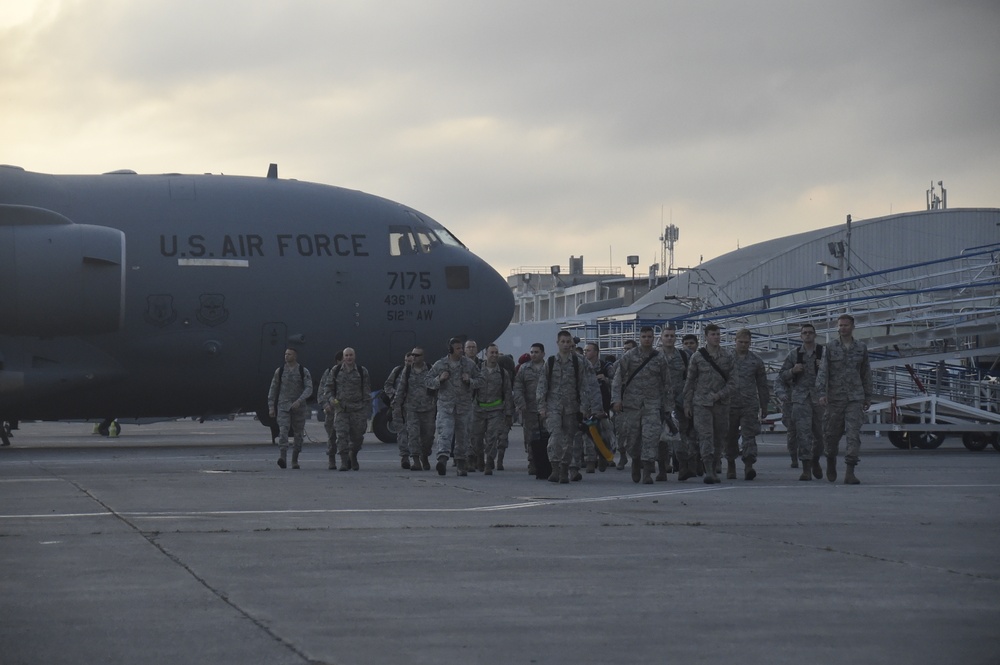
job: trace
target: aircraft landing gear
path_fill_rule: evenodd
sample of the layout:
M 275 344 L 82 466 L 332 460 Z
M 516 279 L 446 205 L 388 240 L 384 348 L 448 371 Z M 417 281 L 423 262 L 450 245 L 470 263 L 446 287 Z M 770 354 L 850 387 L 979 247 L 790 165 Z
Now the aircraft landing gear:
M 94 433 L 106 437 L 117 438 L 121 430 L 120 424 L 113 418 L 105 418 L 101 423 L 95 426 Z

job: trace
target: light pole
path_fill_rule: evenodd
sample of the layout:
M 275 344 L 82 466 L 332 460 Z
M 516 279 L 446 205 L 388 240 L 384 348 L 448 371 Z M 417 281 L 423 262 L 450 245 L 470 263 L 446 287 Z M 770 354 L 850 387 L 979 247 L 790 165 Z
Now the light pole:
M 825 280 L 825 295 L 826 317 L 826 340 L 828 343 L 830 338 L 831 320 L 830 301 L 831 293 L 830 278 L 833 270 L 840 270 L 840 268 L 829 264 L 825 262 L 821 261 L 816 264 L 823 267 Z
M 639 255 L 629 255 L 627 258 L 627 264 L 631 267 L 632 271 L 631 294 L 631 304 L 635 302 L 635 267 L 639 262 Z

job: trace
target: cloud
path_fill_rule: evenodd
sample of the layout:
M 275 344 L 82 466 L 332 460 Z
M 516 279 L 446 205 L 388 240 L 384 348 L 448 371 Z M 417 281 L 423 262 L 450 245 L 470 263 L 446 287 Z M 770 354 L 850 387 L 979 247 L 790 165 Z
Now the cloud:
M 1000 12 L 991 2 L 758 2 L 483 2 L 227 2 L 90 0 L 40 3 L 34 15 L 0 22 L 0 137 L 5 161 L 48 172 L 96 172 L 114 169 L 263 174 L 269 161 L 279 162 L 282 176 L 353 187 L 405 202 L 438 219 L 504 273 L 519 265 L 549 265 L 583 253 L 589 265 L 623 264 L 625 254 L 640 253 L 643 268 L 658 257 L 661 215 L 680 227 L 679 265 L 778 235 L 840 223 L 849 211 L 856 219 L 919 208 L 930 179 L 948 181 L 951 205 L 996 206 L 999 81 L 993 72 L 1000 50 L 994 35 Z

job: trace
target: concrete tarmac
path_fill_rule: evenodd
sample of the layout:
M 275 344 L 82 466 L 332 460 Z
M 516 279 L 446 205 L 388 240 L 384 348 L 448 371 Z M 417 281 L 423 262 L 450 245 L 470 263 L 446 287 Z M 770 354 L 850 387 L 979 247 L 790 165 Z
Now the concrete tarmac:
M 528 477 L 519 428 L 513 429 L 505 471 L 461 477 L 400 469 L 397 449 L 367 436 L 358 472 L 327 471 L 323 445 L 307 443 L 300 470 L 279 470 L 268 432 L 249 418 L 200 424 L 188 421 L 126 427 L 118 440 L 92 436 L 86 423 L 24 423 L 0 460 L 0 663 L 286 664 L 783 663 L 998 664 L 1000 656 L 1000 452 L 967 452 L 955 437 L 934 451 L 897 451 L 884 439 L 865 437 L 856 488 L 838 483 L 798 481 L 784 448 L 784 435 L 764 435 L 756 481 L 732 480 L 711 487 L 697 480 L 639 485 L 614 467 L 565 486 Z M 306 432 L 319 440 L 323 426 L 310 420 Z

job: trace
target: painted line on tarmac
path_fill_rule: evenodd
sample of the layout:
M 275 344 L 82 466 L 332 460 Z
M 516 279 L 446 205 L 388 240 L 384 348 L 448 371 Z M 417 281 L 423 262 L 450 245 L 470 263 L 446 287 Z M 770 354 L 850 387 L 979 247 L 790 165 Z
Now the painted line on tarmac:
M 462 508 L 365 508 L 258 510 L 183 511 L 171 512 L 116 512 L 58 513 L 18 515 L 0 514 L 0 520 L 56 518 L 83 518 L 116 516 L 137 519 L 163 520 L 211 517 L 286 515 L 352 514 L 433 513 L 472 513 L 505 511 L 546 506 L 577 504 L 651 498 L 683 494 L 718 491 L 736 488 L 721 486 L 722 487 L 680 489 L 655 492 L 564 499 L 558 498 L 547 498 L 510 504 Z

